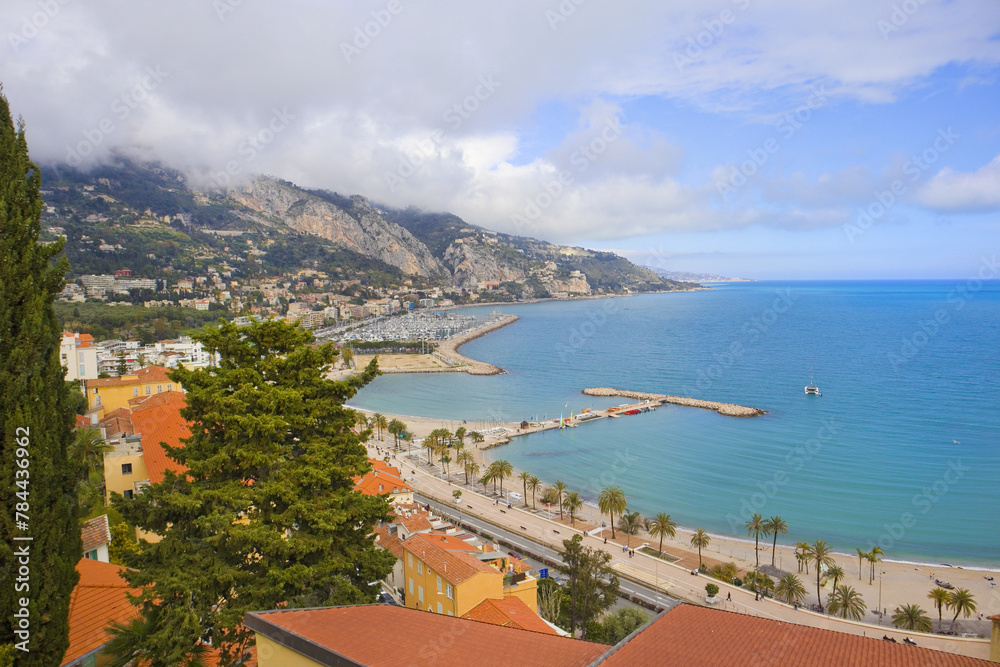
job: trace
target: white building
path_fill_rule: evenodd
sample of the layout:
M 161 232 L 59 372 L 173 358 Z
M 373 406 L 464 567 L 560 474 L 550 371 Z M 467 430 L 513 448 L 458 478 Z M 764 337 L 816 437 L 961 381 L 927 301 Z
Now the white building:
M 60 348 L 60 356 L 62 365 L 67 369 L 66 380 L 77 380 L 96 379 L 99 373 L 98 366 L 98 350 L 91 335 L 75 333 L 63 332 Z

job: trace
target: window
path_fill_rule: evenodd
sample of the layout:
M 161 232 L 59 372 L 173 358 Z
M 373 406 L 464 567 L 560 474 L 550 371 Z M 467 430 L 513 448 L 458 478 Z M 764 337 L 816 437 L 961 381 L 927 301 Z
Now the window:
M 133 499 L 134 495 L 134 494 L 133 490 L 125 490 L 123 493 L 124 498 L 127 499 Z
M 167 392 L 172 391 L 172 384 L 168 384 L 167 387 Z
M 145 385 L 145 393 L 146 395 L 150 395 L 151 393 L 151 385 L 147 385 L 146 387 Z
M 97 395 L 95 400 L 95 404 L 99 406 L 100 404 L 101 406 L 101 396 L 99 395 Z M 95 392 L 96 394 L 96 389 Z
M 438 575 L 437 578 L 437 592 L 440 594 L 442 591 L 442 581 L 440 575 Z
M 162 393 L 162 385 L 157 385 L 157 393 Z
M 138 387 L 133 387 L 133 397 L 137 397 L 139 393 L 139 391 Z
M 86 365 L 81 363 L 78 368 L 78 376 L 82 378 L 86 373 L 85 366 Z
M 408 554 L 408 563 L 409 567 L 413 568 L 413 558 L 412 554 Z
M 82 363 L 85 361 L 84 352 L 80 351 L 78 353 L 78 363 Z
M 132 465 L 131 463 L 121 464 L 122 473 L 123 475 L 127 475 L 132 474 Z
M 414 582 L 412 578 L 410 578 L 409 581 L 409 591 L 411 595 L 414 593 Z
M 453 600 L 455 598 L 453 597 L 454 593 L 453 588 L 451 584 L 446 584 L 446 597 Z
M 437 612 L 439 614 L 443 614 L 443 607 L 442 603 L 438 602 L 437 607 L 438 607 Z
M 94 549 L 84 554 L 84 557 L 91 560 L 98 560 L 97 551 L 98 550 Z
M 423 590 L 422 586 L 418 586 L 418 600 L 420 604 L 422 604 L 424 599 Z
M 96 396 L 98 393 L 98 388 L 95 387 L 93 391 L 93 392 Z
M 422 569 L 422 562 L 418 560 L 417 565 L 417 569 L 418 575 L 422 575 L 423 574 Z

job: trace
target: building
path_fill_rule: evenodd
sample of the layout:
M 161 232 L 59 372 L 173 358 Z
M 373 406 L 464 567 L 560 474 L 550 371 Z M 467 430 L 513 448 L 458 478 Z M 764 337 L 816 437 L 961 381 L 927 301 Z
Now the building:
M 569 636 L 569 633 L 558 629 L 529 608 L 520 598 L 511 596 L 500 599 L 486 599 L 462 617 L 476 621 L 548 634 L 552 635 Z
M 258 612 L 245 616 L 245 625 L 256 633 L 258 667 L 300 667 L 366 665 L 381 667 L 400 667 L 412 665 L 435 665 L 448 666 L 473 664 L 485 667 L 496 665 L 540 665 L 584 667 L 598 659 L 608 647 L 603 645 L 493 624 L 426 613 L 390 605 L 360 605 L 322 609 Z
M 371 496 L 389 494 L 391 503 L 413 503 L 413 489 L 407 482 L 402 479 L 402 475 L 399 469 L 376 459 L 369 459 L 373 469 L 361 476 L 354 476 L 355 488 L 362 494 Z
M 61 663 L 62 667 L 100 667 L 109 663 L 110 657 L 102 654 L 102 650 L 111 638 L 105 631 L 112 621 L 125 624 L 138 616 L 137 611 L 128 599 L 127 594 L 138 594 L 140 590 L 130 588 L 127 583 L 119 574 L 124 569 L 112 564 L 85 558 L 78 562 L 76 568 L 80 578 L 71 595 L 69 606 L 69 645 Z
M 97 379 L 99 374 L 98 365 L 98 349 L 91 335 L 75 333 L 63 332 L 60 347 L 60 355 L 61 363 L 67 370 L 65 380 L 82 380 Z
M 159 366 L 150 366 L 140 369 L 134 373 L 116 378 L 90 379 L 86 381 L 86 391 L 89 408 L 101 407 L 106 412 L 129 406 L 129 399 L 175 390 L 183 391 L 180 385 L 169 378 L 166 373 L 167 369 Z
M 259 667 L 300 667 L 364 665 L 378 667 L 401 667 L 405 665 L 530 665 L 590 667 L 658 667 L 669 665 L 728 667 L 735 665 L 779 665 L 783 667 L 813 667 L 817 665 L 839 665 L 891 667 L 986 667 L 997 664 L 976 658 L 924 648 L 686 604 L 681 604 L 650 622 L 613 647 L 503 624 L 426 613 L 391 605 L 365 605 L 319 609 L 279 610 L 246 614 L 245 625 L 256 633 Z
M 85 559 L 100 561 L 106 563 L 110 562 L 109 549 L 111 538 L 108 516 L 104 514 L 84 522 L 81 529 L 84 555 Z

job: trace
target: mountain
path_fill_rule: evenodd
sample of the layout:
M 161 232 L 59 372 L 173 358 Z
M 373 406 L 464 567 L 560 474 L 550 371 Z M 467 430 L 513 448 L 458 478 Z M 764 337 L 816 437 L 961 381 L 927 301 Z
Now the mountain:
M 678 271 L 672 271 L 654 267 L 642 266 L 662 277 L 672 280 L 688 282 L 755 282 L 751 279 L 732 277 L 726 277 L 708 273 L 694 273 Z
M 428 213 L 414 208 L 398 209 L 375 205 L 362 196 L 301 188 L 290 182 L 264 176 L 221 192 L 189 188 L 183 174 L 155 165 L 122 160 L 86 173 L 43 168 L 43 195 L 48 206 L 44 224 L 65 234 L 74 275 L 110 273 L 126 265 L 135 276 L 168 279 L 184 273 L 194 275 L 216 264 L 241 277 L 276 275 L 308 268 L 341 274 L 341 278 L 365 276 L 364 284 L 382 285 L 399 284 L 408 277 L 415 287 L 437 286 L 458 291 L 494 290 L 497 300 L 568 294 L 618 293 L 691 289 L 692 285 L 664 278 L 613 253 L 552 244 L 535 239 L 494 232 L 447 213 Z

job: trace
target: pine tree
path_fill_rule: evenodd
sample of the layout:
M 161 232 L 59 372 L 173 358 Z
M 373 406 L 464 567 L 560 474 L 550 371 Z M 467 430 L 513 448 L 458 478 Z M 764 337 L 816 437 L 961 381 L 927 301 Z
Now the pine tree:
M 53 308 L 54 297 L 62 288 L 69 263 L 61 254 L 63 243 L 39 244 L 42 205 L 39 168 L 29 159 L 23 121 L 15 128 L 6 97 L 0 91 L 0 570 L 5 578 L 0 586 L 0 644 L 20 644 L 25 638 L 16 634 L 20 624 L 14 615 L 23 599 L 29 600 L 27 653 L 17 650 L 16 663 L 21 667 L 59 665 L 68 645 L 68 606 L 78 575 L 74 568 L 82 553 L 76 490 L 82 466 L 66 455 L 73 441 L 74 410 L 59 358 L 60 330 Z M 27 508 L 27 528 L 17 525 L 18 502 Z M 18 465 L 19 460 L 27 461 L 25 469 Z M 15 539 L 31 536 L 31 541 Z
M 245 613 L 285 606 L 290 608 L 374 602 L 379 586 L 368 585 L 388 575 L 395 557 L 373 545 L 372 528 L 389 514 L 388 500 L 355 492 L 352 477 L 370 470 L 362 435 L 350 431 L 358 417 L 342 404 L 379 372 L 374 362 L 361 374 L 343 382 L 324 377 L 338 355 L 331 345 L 311 347 L 311 334 L 278 320 L 239 328 L 226 323 L 195 336 L 209 352 L 221 354 L 218 366 L 196 371 L 178 369 L 170 377 L 185 388 L 187 405 L 181 413 L 193 426 L 182 447 L 168 448 L 168 455 L 188 469 L 182 476 L 168 472 L 163 481 L 128 501 L 115 493 L 114 504 L 131 524 L 163 536 L 162 541 L 144 546 L 138 555 L 123 555 L 128 565 L 137 569 L 125 574 L 132 586 L 147 587 L 138 604 L 147 624 L 139 640 L 151 665 L 176 666 L 205 639 L 221 650 L 221 665 L 234 665 L 253 643 L 253 634 L 242 626 Z

